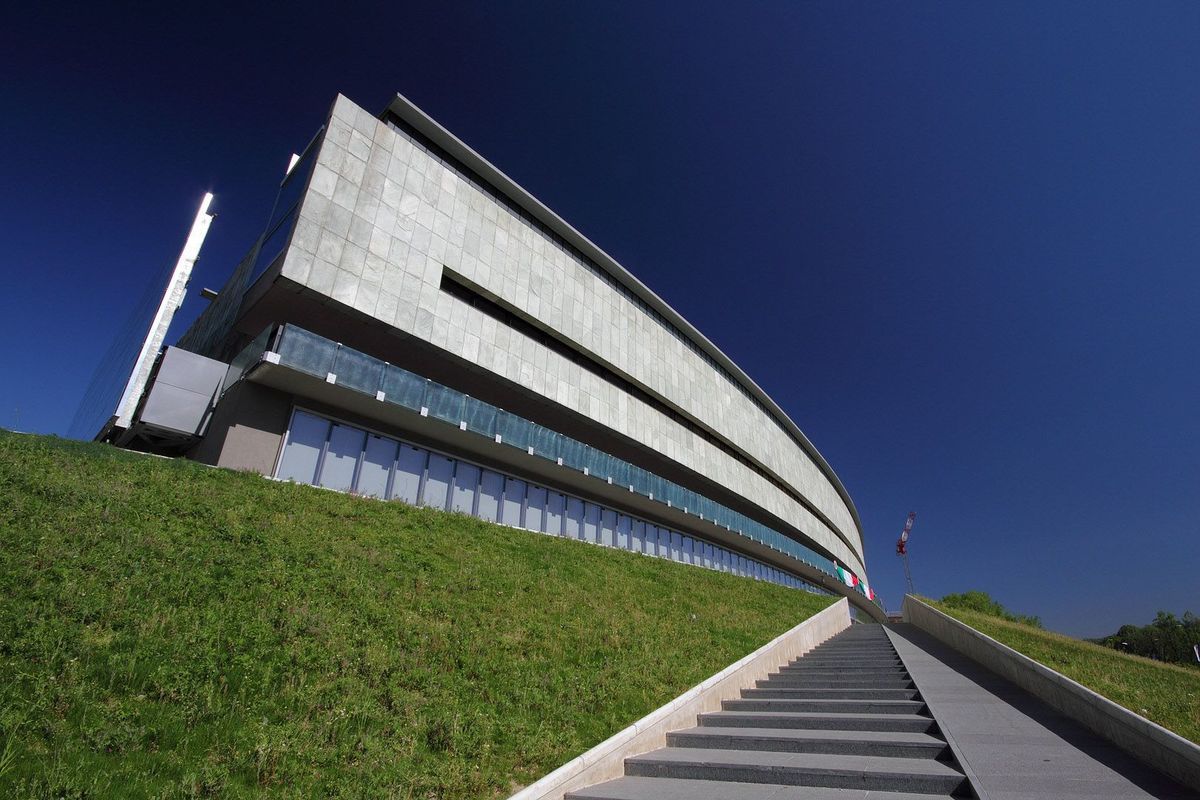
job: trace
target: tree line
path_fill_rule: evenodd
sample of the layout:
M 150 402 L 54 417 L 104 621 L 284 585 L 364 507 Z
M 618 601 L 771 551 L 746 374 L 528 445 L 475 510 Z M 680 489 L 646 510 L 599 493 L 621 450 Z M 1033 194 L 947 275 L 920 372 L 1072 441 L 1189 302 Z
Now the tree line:
M 1200 618 L 1188 610 L 1180 618 L 1169 612 L 1159 611 L 1153 622 L 1143 626 L 1125 624 L 1114 634 L 1088 641 L 1113 649 L 1165 662 L 1197 665 L 1195 647 L 1200 644 Z M 945 595 L 939 602 L 948 607 L 973 611 L 1043 629 L 1040 617 L 1018 614 L 1010 611 L 984 591 L 969 591 L 963 593 Z
M 1194 647 L 1200 643 L 1200 618 L 1188 610 L 1181 618 L 1169 612 L 1159 611 L 1153 622 L 1143 626 L 1128 624 L 1121 626 L 1115 634 L 1095 640 L 1098 644 L 1118 650 L 1166 662 L 1190 664 L 1197 664 Z

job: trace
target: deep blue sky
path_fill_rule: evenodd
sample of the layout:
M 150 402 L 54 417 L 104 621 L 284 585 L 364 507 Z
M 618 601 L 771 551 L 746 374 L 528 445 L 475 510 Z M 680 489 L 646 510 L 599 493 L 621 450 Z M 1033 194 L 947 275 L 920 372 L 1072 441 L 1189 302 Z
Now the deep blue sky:
M 320 2 L 319 10 L 144 6 L 134 10 L 9 11 L 0 40 L 3 190 L 0 194 L 0 355 L 0 426 L 65 432 L 92 370 L 146 281 L 174 262 L 201 192 L 213 190 L 219 212 L 191 289 L 219 285 L 262 227 L 288 154 L 306 144 L 338 91 L 374 110 L 400 90 L 618 259 L 716 342 L 785 408 L 831 462 L 854 496 L 864 521 L 870 576 L 890 607 L 898 605 L 904 576 L 891 548 L 908 510 L 918 511 L 911 561 L 918 591 L 935 596 L 977 587 L 1069 634 L 1098 635 L 1164 610 L 1200 612 L 1200 42 L 1200 5 L 1193 3 L 849 3 L 651 3 L 387 4 L 385 11 Z

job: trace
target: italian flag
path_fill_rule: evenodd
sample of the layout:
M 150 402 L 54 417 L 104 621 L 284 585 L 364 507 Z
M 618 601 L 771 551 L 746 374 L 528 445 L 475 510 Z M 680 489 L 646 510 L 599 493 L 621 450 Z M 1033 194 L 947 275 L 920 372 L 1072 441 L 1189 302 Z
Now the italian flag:
M 840 565 L 835 563 L 835 568 L 838 576 L 847 586 L 852 587 L 856 586 L 858 583 L 858 578 Z

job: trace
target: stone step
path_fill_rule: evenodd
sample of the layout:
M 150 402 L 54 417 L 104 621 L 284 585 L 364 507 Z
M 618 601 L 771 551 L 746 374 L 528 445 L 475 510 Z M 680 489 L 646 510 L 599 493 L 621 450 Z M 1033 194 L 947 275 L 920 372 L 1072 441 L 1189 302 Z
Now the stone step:
M 795 699 L 791 700 L 775 699 L 733 699 L 722 701 L 722 710 L 735 711 L 764 711 L 817 713 L 919 714 L 926 710 L 925 703 L 921 701 L 899 700 L 870 700 Z
M 698 716 L 698 725 L 704 727 L 739 727 L 871 731 L 900 731 L 933 734 L 937 732 L 934 720 L 928 717 L 914 714 L 859 713 L 755 711 L 728 711 L 708 712 Z
M 806 668 L 798 667 L 781 667 L 778 673 L 781 676 L 824 678 L 834 679 L 839 678 L 908 678 L 908 672 L 904 668 L 880 669 L 869 670 L 863 669 L 833 669 L 826 667 L 815 666 Z
M 742 690 L 742 698 L 811 699 L 872 699 L 917 700 L 919 692 L 914 688 L 843 687 L 826 687 L 820 688 L 800 687 L 761 686 Z
M 811 688 L 827 687 L 831 688 L 844 687 L 910 688 L 914 685 L 910 678 L 904 676 L 855 678 L 851 677 L 823 678 L 798 675 L 781 675 L 777 673 L 756 682 L 760 688 L 767 685 L 784 687 Z
M 816 660 L 812 661 L 800 660 L 780 667 L 779 672 L 832 671 L 877 672 L 886 673 L 906 670 L 902 662 L 882 662 L 878 663 L 848 662 L 832 662 Z
M 856 663 L 867 664 L 883 663 L 892 664 L 903 664 L 902 660 L 895 654 L 875 654 L 864 656 L 830 653 L 809 653 L 787 663 L 795 665 L 820 661 L 852 664 Z
M 734 797 L 740 800 L 793 800 L 801 797 L 805 800 L 950 800 L 951 796 L 904 792 L 885 792 L 861 789 L 831 789 L 816 787 L 805 789 L 802 794 L 774 785 L 668 778 L 626 777 L 570 792 L 565 796 L 565 800 L 729 800 Z
M 881 660 L 890 661 L 900 661 L 899 657 L 894 653 L 883 652 L 869 653 L 838 651 L 814 651 L 803 655 L 792 663 L 815 660 L 864 661 L 868 662 Z
M 824 644 L 819 644 L 808 652 L 895 652 L 896 650 L 890 642 L 871 643 L 865 642 L 860 643 L 854 642 L 828 642 Z
M 891 668 L 904 668 L 903 662 L 893 658 L 864 660 L 860 659 L 816 658 L 806 656 L 802 659 L 788 663 L 785 667 L 805 667 L 812 668 L 820 666 L 832 669 L 857 668 L 886 669 Z
M 706 749 L 724 749 L 856 755 L 911 758 L 943 758 L 949 756 L 949 748 L 945 741 L 925 733 L 731 727 L 703 726 L 667 733 L 667 746 Z
M 892 758 L 869 756 L 680 748 L 667 748 L 625 759 L 626 774 L 632 776 L 699 779 L 780 785 L 951 794 L 964 788 L 966 781 L 964 775 L 952 767 L 932 759 Z

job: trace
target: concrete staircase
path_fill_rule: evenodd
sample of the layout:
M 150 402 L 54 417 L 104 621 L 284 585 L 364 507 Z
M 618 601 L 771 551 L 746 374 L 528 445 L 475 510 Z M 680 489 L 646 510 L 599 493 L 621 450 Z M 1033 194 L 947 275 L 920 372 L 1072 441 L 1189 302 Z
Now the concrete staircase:
M 860 800 L 906 800 L 975 796 L 881 625 L 865 624 L 852 626 L 751 688 L 743 688 L 741 699 L 725 701 L 721 711 L 699 715 L 696 727 L 668 733 L 666 748 L 626 759 L 623 778 L 569 793 L 567 800 Z

